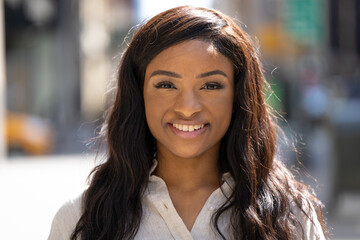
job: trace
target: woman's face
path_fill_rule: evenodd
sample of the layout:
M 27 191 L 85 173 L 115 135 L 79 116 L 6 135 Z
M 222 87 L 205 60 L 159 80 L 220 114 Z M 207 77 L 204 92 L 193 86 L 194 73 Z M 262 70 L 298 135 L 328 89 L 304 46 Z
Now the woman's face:
M 201 156 L 207 153 L 218 153 L 220 142 L 229 127 L 233 108 L 234 82 L 234 69 L 231 61 L 226 57 L 218 52 L 213 45 L 199 40 L 189 40 L 179 44 L 169 47 L 156 56 L 149 64 L 146 69 L 144 85 L 144 97 L 146 117 L 149 128 L 157 143 L 158 154 L 170 154 L 183 158 L 192 158 Z

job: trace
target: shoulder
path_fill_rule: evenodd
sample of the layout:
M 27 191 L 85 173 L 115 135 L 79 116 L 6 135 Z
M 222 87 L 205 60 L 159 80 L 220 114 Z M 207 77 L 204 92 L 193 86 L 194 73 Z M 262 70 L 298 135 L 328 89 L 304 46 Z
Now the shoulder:
M 60 240 L 64 239 L 68 240 L 70 237 L 77 223 L 81 216 L 82 208 L 82 204 L 83 194 L 82 194 L 68 201 L 61 206 L 57 212 L 52 222 L 50 233 L 48 240 Z

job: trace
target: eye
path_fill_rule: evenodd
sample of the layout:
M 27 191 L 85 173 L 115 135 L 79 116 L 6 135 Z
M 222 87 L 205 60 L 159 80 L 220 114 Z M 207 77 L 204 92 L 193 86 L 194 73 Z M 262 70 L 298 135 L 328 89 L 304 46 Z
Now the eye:
M 164 81 L 160 82 L 156 84 L 154 84 L 154 87 L 160 89 L 160 88 L 167 89 L 176 89 L 176 88 L 172 82 L 167 81 Z
M 221 84 L 216 82 L 208 82 L 210 83 L 206 83 L 201 89 L 210 90 L 215 90 L 222 89 L 225 87 Z

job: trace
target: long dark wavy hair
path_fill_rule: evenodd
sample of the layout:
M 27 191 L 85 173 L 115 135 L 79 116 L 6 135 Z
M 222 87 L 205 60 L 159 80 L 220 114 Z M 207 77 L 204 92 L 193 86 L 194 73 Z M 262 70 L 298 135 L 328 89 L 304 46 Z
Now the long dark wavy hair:
M 215 10 L 185 6 L 168 10 L 157 15 L 143 25 L 135 32 L 122 57 L 117 78 L 117 91 L 114 103 L 105 122 L 105 136 L 107 144 L 107 160 L 92 171 L 90 185 L 83 196 L 82 214 L 70 239 L 96 240 L 105 239 L 133 239 L 138 231 L 142 215 L 142 195 L 148 183 L 150 169 L 153 164 L 155 151 L 155 139 L 151 134 L 146 122 L 144 105 L 143 90 L 145 70 L 151 60 L 164 49 L 186 40 L 197 39 L 213 44 L 219 52 L 231 60 L 234 66 L 234 102 L 232 119 L 228 131 L 222 139 L 218 161 L 220 172 L 230 172 L 235 182 L 232 195 L 213 215 L 212 223 L 219 234 L 225 239 L 218 226 L 219 217 L 227 210 L 231 211 L 230 223 L 232 231 L 232 238 L 253 240 L 258 239 L 299 239 L 298 230 L 301 224 L 296 215 L 294 207 L 301 210 L 307 217 L 310 209 L 314 208 L 322 225 L 321 203 L 312 195 L 306 186 L 296 181 L 292 175 L 275 156 L 276 144 L 276 128 L 265 102 L 263 91 L 264 78 L 257 51 L 247 34 L 227 16 Z

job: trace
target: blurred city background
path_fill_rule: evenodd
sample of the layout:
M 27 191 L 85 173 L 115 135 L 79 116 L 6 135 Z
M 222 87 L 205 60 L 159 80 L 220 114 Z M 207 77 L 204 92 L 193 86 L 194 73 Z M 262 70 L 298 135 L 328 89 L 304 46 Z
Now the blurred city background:
M 325 215 L 334 239 L 360 239 L 360 1 L 356 0 L 195 0 L 189 1 L 151 0 L 0 0 L 0 127 L 0 151 L 0 239 L 47 239 L 52 218 L 60 205 L 69 198 L 79 193 L 85 187 L 87 175 L 95 164 L 94 145 L 88 143 L 99 129 L 104 111 L 110 102 L 106 94 L 114 77 L 121 52 L 126 45 L 124 39 L 134 26 L 165 9 L 185 4 L 215 8 L 234 18 L 252 37 L 259 46 L 267 78 L 272 88 L 267 94 L 268 103 L 285 119 L 279 121 L 286 135 L 301 153 L 295 154 L 289 146 L 282 148 L 282 155 L 289 166 L 301 167 L 300 174 L 313 176 L 302 180 L 312 185 L 325 205 Z M 301 160 L 303 167 L 296 162 Z

